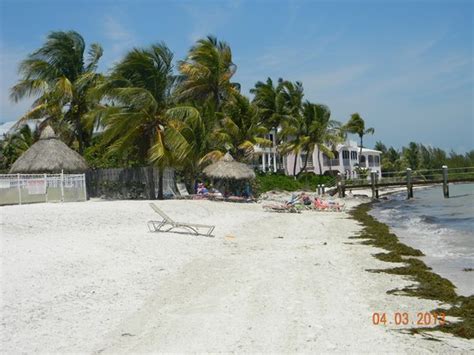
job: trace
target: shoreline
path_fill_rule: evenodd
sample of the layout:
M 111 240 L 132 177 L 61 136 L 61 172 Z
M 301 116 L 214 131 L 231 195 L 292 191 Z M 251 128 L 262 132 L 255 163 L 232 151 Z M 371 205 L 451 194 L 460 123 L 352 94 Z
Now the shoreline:
M 347 213 L 306 211 L 300 214 L 265 213 L 260 204 L 241 204 L 195 200 L 168 200 L 163 201 L 90 201 L 78 203 L 10 206 L 2 208 L 1 225 L 2 304 L 0 338 L 2 352 L 185 352 L 370 352 L 376 350 L 401 353 L 420 352 L 452 352 L 474 350 L 474 342 L 440 332 L 409 335 L 407 326 L 373 324 L 372 316 L 376 312 L 406 312 L 416 318 L 416 312 L 428 312 L 442 305 L 439 301 L 388 294 L 389 290 L 414 284 L 403 275 L 366 272 L 391 266 L 371 256 L 384 250 L 379 247 L 356 243 L 352 237 L 364 228 Z M 156 217 L 147 202 L 155 202 L 170 216 L 178 221 L 216 224 L 214 239 L 171 233 L 149 233 L 145 222 Z M 346 201 L 349 208 L 369 199 Z
M 435 273 L 422 261 L 414 258 L 425 255 L 420 251 L 401 243 L 398 236 L 390 231 L 390 227 L 369 214 L 374 205 L 381 201 L 372 201 L 355 207 L 350 213 L 353 218 L 365 227 L 356 238 L 360 238 L 365 240 L 362 244 L 375 245 L 384 249 L 389 253 L 380 253 L 372 255 L 374 258 L 391 263 L 399 263 L 404 266 L 386 269 L 370 270 L 374 272 L 392 273 L 409 276 L 418 284 L 415 288 L 411 287 L 386 291 L 391 293 L 401 292 L 409 296 L 435 300 L 451 305 L 447 310 L 445 306 L 432 310 L 437 313 L 443 312 L 450 316 L 458 317 L 462 321 L 449 323 L 432 328 L 414 328 L 410 330 L 415 333 L 420 331 L 441 331 L 450 333 L 457 336 L 469 339 L 474 339 L 474 295 L 466 296 L 461 296 L 456 293 L 454 285 L 447 279 Z M 393 191 L 386 194 L 395 194 L 400 191 Z

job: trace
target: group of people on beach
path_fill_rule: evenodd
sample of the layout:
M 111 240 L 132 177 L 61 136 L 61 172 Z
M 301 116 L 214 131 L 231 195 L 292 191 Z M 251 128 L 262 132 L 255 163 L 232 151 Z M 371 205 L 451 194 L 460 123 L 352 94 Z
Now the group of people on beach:
M 329 210 L 342 211 L 345 205 L 329 200 L 328 201 L 322 200 L 319 196 L 315 196 L 313 200 L 310 195 L 304 192 L 299 193 L 301 194 L 292 194 L 291 199 L 286 202 L 286 207 L 293 207 L 298 204 L 309 207 L 314 208 L 318 210 Z

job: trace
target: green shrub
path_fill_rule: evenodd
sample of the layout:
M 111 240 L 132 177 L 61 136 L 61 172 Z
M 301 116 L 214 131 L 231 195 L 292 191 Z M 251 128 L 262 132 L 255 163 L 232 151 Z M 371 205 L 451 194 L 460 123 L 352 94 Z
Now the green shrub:
M 287 176 L 282 174 L 268 173 L 266 174 L 262 173 L 258 173 L 252 187 L 254 192 L 258 195 L 265 192 L 273 190 L 291 191 L 302 190 L 317 191 L 317 184 L 326 184 L 334 178 L 326 176 L 321 176 L 310 173 L 302 174 L 295 179 L 293 176 Z

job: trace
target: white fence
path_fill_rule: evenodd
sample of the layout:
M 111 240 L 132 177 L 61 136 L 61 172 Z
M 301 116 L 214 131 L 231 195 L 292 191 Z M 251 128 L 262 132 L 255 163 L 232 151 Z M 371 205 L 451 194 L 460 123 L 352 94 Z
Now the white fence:
M 23 204 L 41 202 L 62 202 L 85 201 L 87 198 L 85 174 L 5 174 L 0 176 L 0 205 Z

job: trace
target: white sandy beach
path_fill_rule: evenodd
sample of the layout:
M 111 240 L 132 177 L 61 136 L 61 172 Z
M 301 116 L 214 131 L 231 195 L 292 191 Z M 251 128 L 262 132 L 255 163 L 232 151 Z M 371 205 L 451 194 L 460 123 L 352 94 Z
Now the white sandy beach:
M 402 332 L 400 326 L 372 325 L 372 312 L 408 312 L 414 320 L 416 313 L 431 310 L 437 306 L 436 302 L 409 297 L 388 295 L 386 291 L 413 283 L 401 276 L 370 273 L 365 270 L 391 266 L 372 257 L 379 249 L 361 245 L 348 238 L 361 228 L 345 213 L 305 212 L 298 214 L 281 214 L 264 212 L 260 204 L 239 204 L 204 201 L 169 201 L 155 202 L 175 220 L 217 225 L 213 238 L 171 233 L 149 233 L 145 222 L 156 217 L 146 201 L 90 201 L 82 203 L 42 204 L 1 207 L 1 216 L 1 353 L 36 352 L 270 352 L 394 352 L 398 353 L 467 352 L 474 350 L 474 342 L 439 333 L 415 336 Z M 442 342 L 428 340 L 437 336 Z

